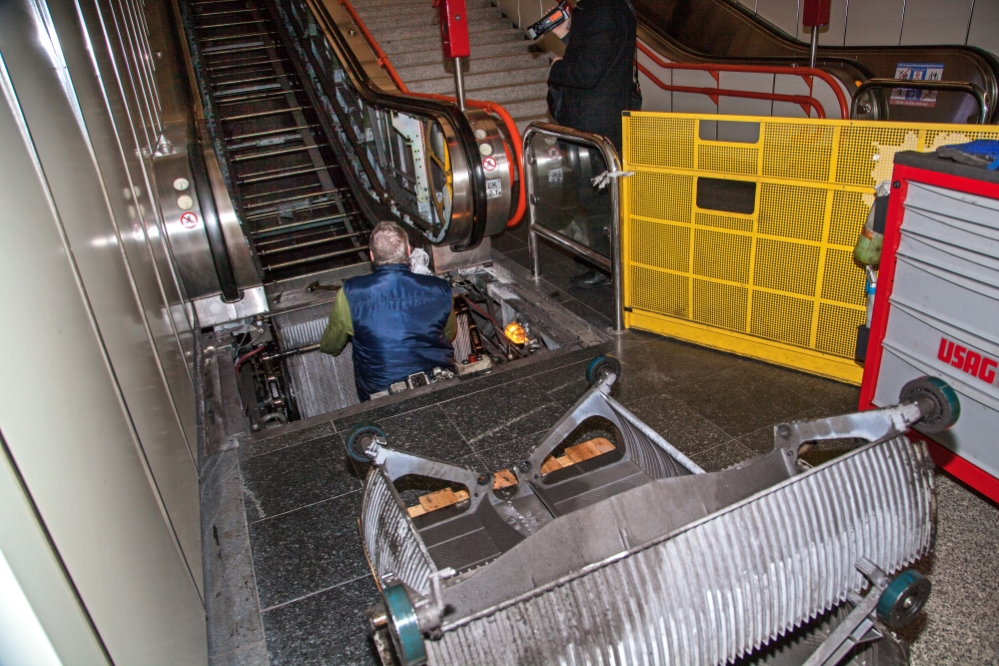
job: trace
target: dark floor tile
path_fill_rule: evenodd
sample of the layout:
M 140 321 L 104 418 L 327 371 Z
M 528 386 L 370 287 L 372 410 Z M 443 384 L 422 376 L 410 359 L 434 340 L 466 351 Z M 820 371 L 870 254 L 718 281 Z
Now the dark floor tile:
M 523 248 L 509 251 L 504 253 L 505 256 L 528 270 L 531 268 L 530 257 L 528 248 L 526 246 Z
M 360 485 L 356 473 L 347 458 L 346 451 L 339 436 L 335 434 L 329 437 L 310 441 L 242 461 L 241 466 L 245 502 L 248 522 L 252 522 L 359 489 Z
M 757 363 L 757 372 L 773 379 L 789 390 L 804 397 L 822 409 L 827 416 L 849 413 L 858 411 L 860 387 L 830 380 L 785 368 L 765 364 Z
M 613 316 L 614 308 L 614 291 L 611 284 L 604 285 L 599 287 L 585 288 L 571 285 L 571 282 L 567 289 L 572 297 L 584 304 L 593 310 L 609 318 Z M 577 274 L 586 268 L 581 266 L 577 271 Z
M 516 439 L 492 448 L 477 452 L 478 459 L 482 461 L 484 471 L 493 472 L 509 468 L 515 463 L 526 460 L 547 431 L 542 431 Z
M 268 658 L 266 646 L 264 640 L 260 641 L 223 654 L 215 656 L 209 658 L 209 666 L 268 666 Z
M 561 301 L 561 305 L 591 325 L 602 329 L 612 326 L 612 312 L 600 311 L 599 312 L 575 297 Z
M 645 336 L 644 344 L 625 347 L 620 354 L 620 359 L 628 372 L 637 372 L 650 382 L 665 389 L 699 379 L 739 363 L 740 359 L 730 355 L 659 336 Z
M 375 666 L 379 664 L 364 614 L 365 609 L 378 600 L 379 594 L 372 578 L 365 576 L 292 603 L 264 612 L 263 618 L 271 666 Z
M 560 405 L 566 410 L 572 406 L 590 387 L 585 377 L 586 369 L 591 361 L 587 360 L 577 363 L 533 376 L 534 382 L 547 393 L 551 400 Z
M 299 509 L 273 518 L 250 524 L 250 540 L 261 608 L 266 609 L 359 577 L 368 571 L 358 531 L 357 518 L 360 514 L 361 492 L 357 492 Z
M 743 446 L 735 439 L 695 454 L 690 457 L 693 462 L 709 473 L 724 470 L 748 459 L 756 455 L 751 451 Z
M 468 443 L 476 452 L 490 448 L 517 438 L 549 428 L 560 418 L 564 411 L 561 406 L 555 403 L 529 377 L 519 381 L 448 402 L 442 405 L 443 410 L 457 427 Z
M 511 251 L 527 248 L 527 244 L 526 239 L 523 239 L 521 235 L 507 231 L 499 235 L 491 238 L 493 250 L 505 254 Z
M 729 435 L 711 423 L 681 400 L 669 395 L 657 395 L 641 398 L 629 404 L 628 408 L 633 414 L 663 437 L 667 441 L 688 456 L 719 445 L 732 439 Z
M 446 461 L 452 461 L 467 455 L 472 452 L 459 432 L 438 405 L 407 413 L 376 422 L 385 432 L 389 446 L 416 454 Z
M 336 430 L 331 422 L 322 423 L 266 438 L 247 441 L 242 442 L 238 449 L 240 460 L 245 459 L 318 438 L 332 436 Z
M 737 439 L 743 446 L 757 454 L 767 454 L 775 449 L 774 430 L 774 425 L 769 425 L 752 432 Z
M 707 419 L 733 437 L 745 435 L 770 424 L 786 420 L 811 408 L 812 403 L 761 374 L 748 364 L 739 364 L 688 384 L 684 384 L 672 391 L 672 394 L 682 399 Z

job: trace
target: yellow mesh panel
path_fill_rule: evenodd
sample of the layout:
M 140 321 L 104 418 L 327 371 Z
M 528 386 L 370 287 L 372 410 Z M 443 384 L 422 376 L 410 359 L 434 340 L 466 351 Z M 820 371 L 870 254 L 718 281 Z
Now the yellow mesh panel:
M 808 346 L 809 342 L 813 307 L 813 301 L 770 292 L 754 291 L 753 296 L 751 331 L 754 335 L 799 346 Z
M 695 215 L 695 224 L 699 225 L 747 232 L 751 232 L 753 228 L 753 220 L 748 218 L 741 218 L 723 215 L 696 212 Z
M 631 257 L 634 262 L 682 272 L 689 272 L 690 254 L 690 227 L 664 223 L 650 222 L 633 218 L 631 227 L 632 241 Z
M 693 319 L 702 323 L 745 332 L 749 289 L 746 288 L 698 279 L 694 279 L 693 286 Z
M 840 183 L 873 187 L 879 182 L 890 179 L 896 152 L 917 149 L 919 141 L 918 130 L 893 125 L 863 123 L 850 125 L 841 129 L 841 136 L 837 166 L 836 181 Z
M 869 211 L 869 206 L 864 202 L 862 194 L 857 192 L 835 191 L 833 195 L 833 203 L 828 241 L 833 244 L 851 246 L 855 244 L 864 225 Z
M 762 123 L 762 130 L 764 134 L 764 154 L 763 175 L 796 180 L 827 181 L 833 149 L 833 128 L 828 126 L 767 121 Z
M 852 251 L 835 249 L 829 249 L 827 253 L 822 284 L 822 298 L 849 304 L 866 307 L 865 280 L 865 275 L 853 258 Z
M 694 246 L 693 272 L 702 276 L 743 283 L 749 283 L 749 268 L 752 237 L 745 235 L 695 229 Z
M 753 284 L 757 286 L 809 296 L 814 296 L 816 290 L 820 250 L 818 246 L 761 238 L 757 243 Z
M 866 321 L 866 311 L 862 309 L 853 309 L 823 303 L 820 307 L 816 346 L 818 350 L 850 359 L 854 358 L 856 349 L 857 327 Z
M 631 270 L 632 290 L 632 307 L 646 310 L 660 314 L 678 317 L 688 317 L 689 311 L 689 277 L 658 271 L 637 266 L 633 266 Z
M 630 162 L 634 164 L 689 169 L 694 169 L 694 139 L 696 135 L 698 123 L 696 119 L 658 115 L 635 115 L 630 118 Z
M 630 161 L 622 167 L 637 174 L 621 181 L 628 210 L 627 287 L 633 318 L 646 312 L 668 318 L 641 317 L 641 326 L 688 340 L 859 383 L 860 367 L 853 361 L 857 326 L 865 319 L 864 271 L 852 258 L 852 250 L 874 199 L 874 184 L 890 178 L 898 150 L 933 150 L 940 146 L 978 139 L 999 139 L 999 128 L 805 119 L 723 116 L 712 114 L 660 114 L 635 112 L 624 118 Z M 755 183 L 760 198 L 754 215 L 697 209 L 694 184 L 697 177 L 719 177 L 719 173 L 737 175 L 740 181 Z M 696 132 L 699 121 L 758 122 L 761 127 L 760 143 L 735 145 L 701 140 Z
M 810 187 L 763 183 L 760 191 L 759 233 L 776 236 L 796 238 L 804 240 L 821 241 L 825 212 L 826 190 Z
M 755 148 L 709 145 L 699 145 L 697 154 L 698 158 L 698 169 L 704 171 L 712 171 L 735 174 L 755 175 L 757 171 L 759 151 Z
M 689 223 L 691 218 L 694 177 L 665 174 L 640 172 L 632 178 L 633 184 L 631 202 L 631 214 L 655 219 Z

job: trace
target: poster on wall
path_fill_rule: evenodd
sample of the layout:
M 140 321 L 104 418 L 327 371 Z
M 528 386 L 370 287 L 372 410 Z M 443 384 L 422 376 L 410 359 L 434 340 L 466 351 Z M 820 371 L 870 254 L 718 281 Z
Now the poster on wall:
M 897 63 L 895 77 L 897 79 L 928 81 L 940 81 L 943 77 L 944 63 Z M 937 91 L 897 88 L 892 91 L 890 103 L 896 105 L 925 107 L 934 108 L 937 100 Z

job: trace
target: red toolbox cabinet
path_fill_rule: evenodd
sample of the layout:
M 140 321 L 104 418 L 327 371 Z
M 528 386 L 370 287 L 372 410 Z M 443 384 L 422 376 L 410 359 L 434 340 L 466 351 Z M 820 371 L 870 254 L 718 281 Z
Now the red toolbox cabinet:
M 928 154 L 907 152 L 896 154 L 893 179 L 860 402 L 861 410 L 896 404 L 903 384 L 924 374 L 939 377 L 955 388 L 960 400 L 960 418 L 952 428 L 929 439 L 931 452 L 938 466 L 999 503 L 999 253 L 999 172 L 963 165 Z

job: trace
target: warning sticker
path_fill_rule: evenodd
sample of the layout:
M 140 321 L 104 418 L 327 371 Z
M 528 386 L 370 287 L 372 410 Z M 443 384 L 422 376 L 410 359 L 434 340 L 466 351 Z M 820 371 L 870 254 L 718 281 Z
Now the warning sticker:
M 559 159 L 562 157 L 561 153 L 558 148 L 553 146 L 547 149 L 547 157 L 550 159 Z
M 486 195 L 487 199 L 501 198 L 503 193 L 502 188 L 502 183 L 501 179 L 488 179 L 485 181 L 486 185 Z
M 197 227 L 199 223 L 199 218 L 195 213 L 191 212 L 186 212 L 181 215 L 180 220 L 181 225 L 188 229 L 193 229 Z
M 497 169 L 497 163 L 495 158 L 491 157 L 485 157 L 482 161 L 483 168 L 487 172 L 491 172 Z
M 895 78 L 900 79 L 922 81 L 940 81 L 943 77 L 944 63 L 897 63 Z M 892 89 L 890 104 L 896 105 L 926 107 L 930 108 L 935 107 L 938 91 L 923 90 L 900 88 Z

